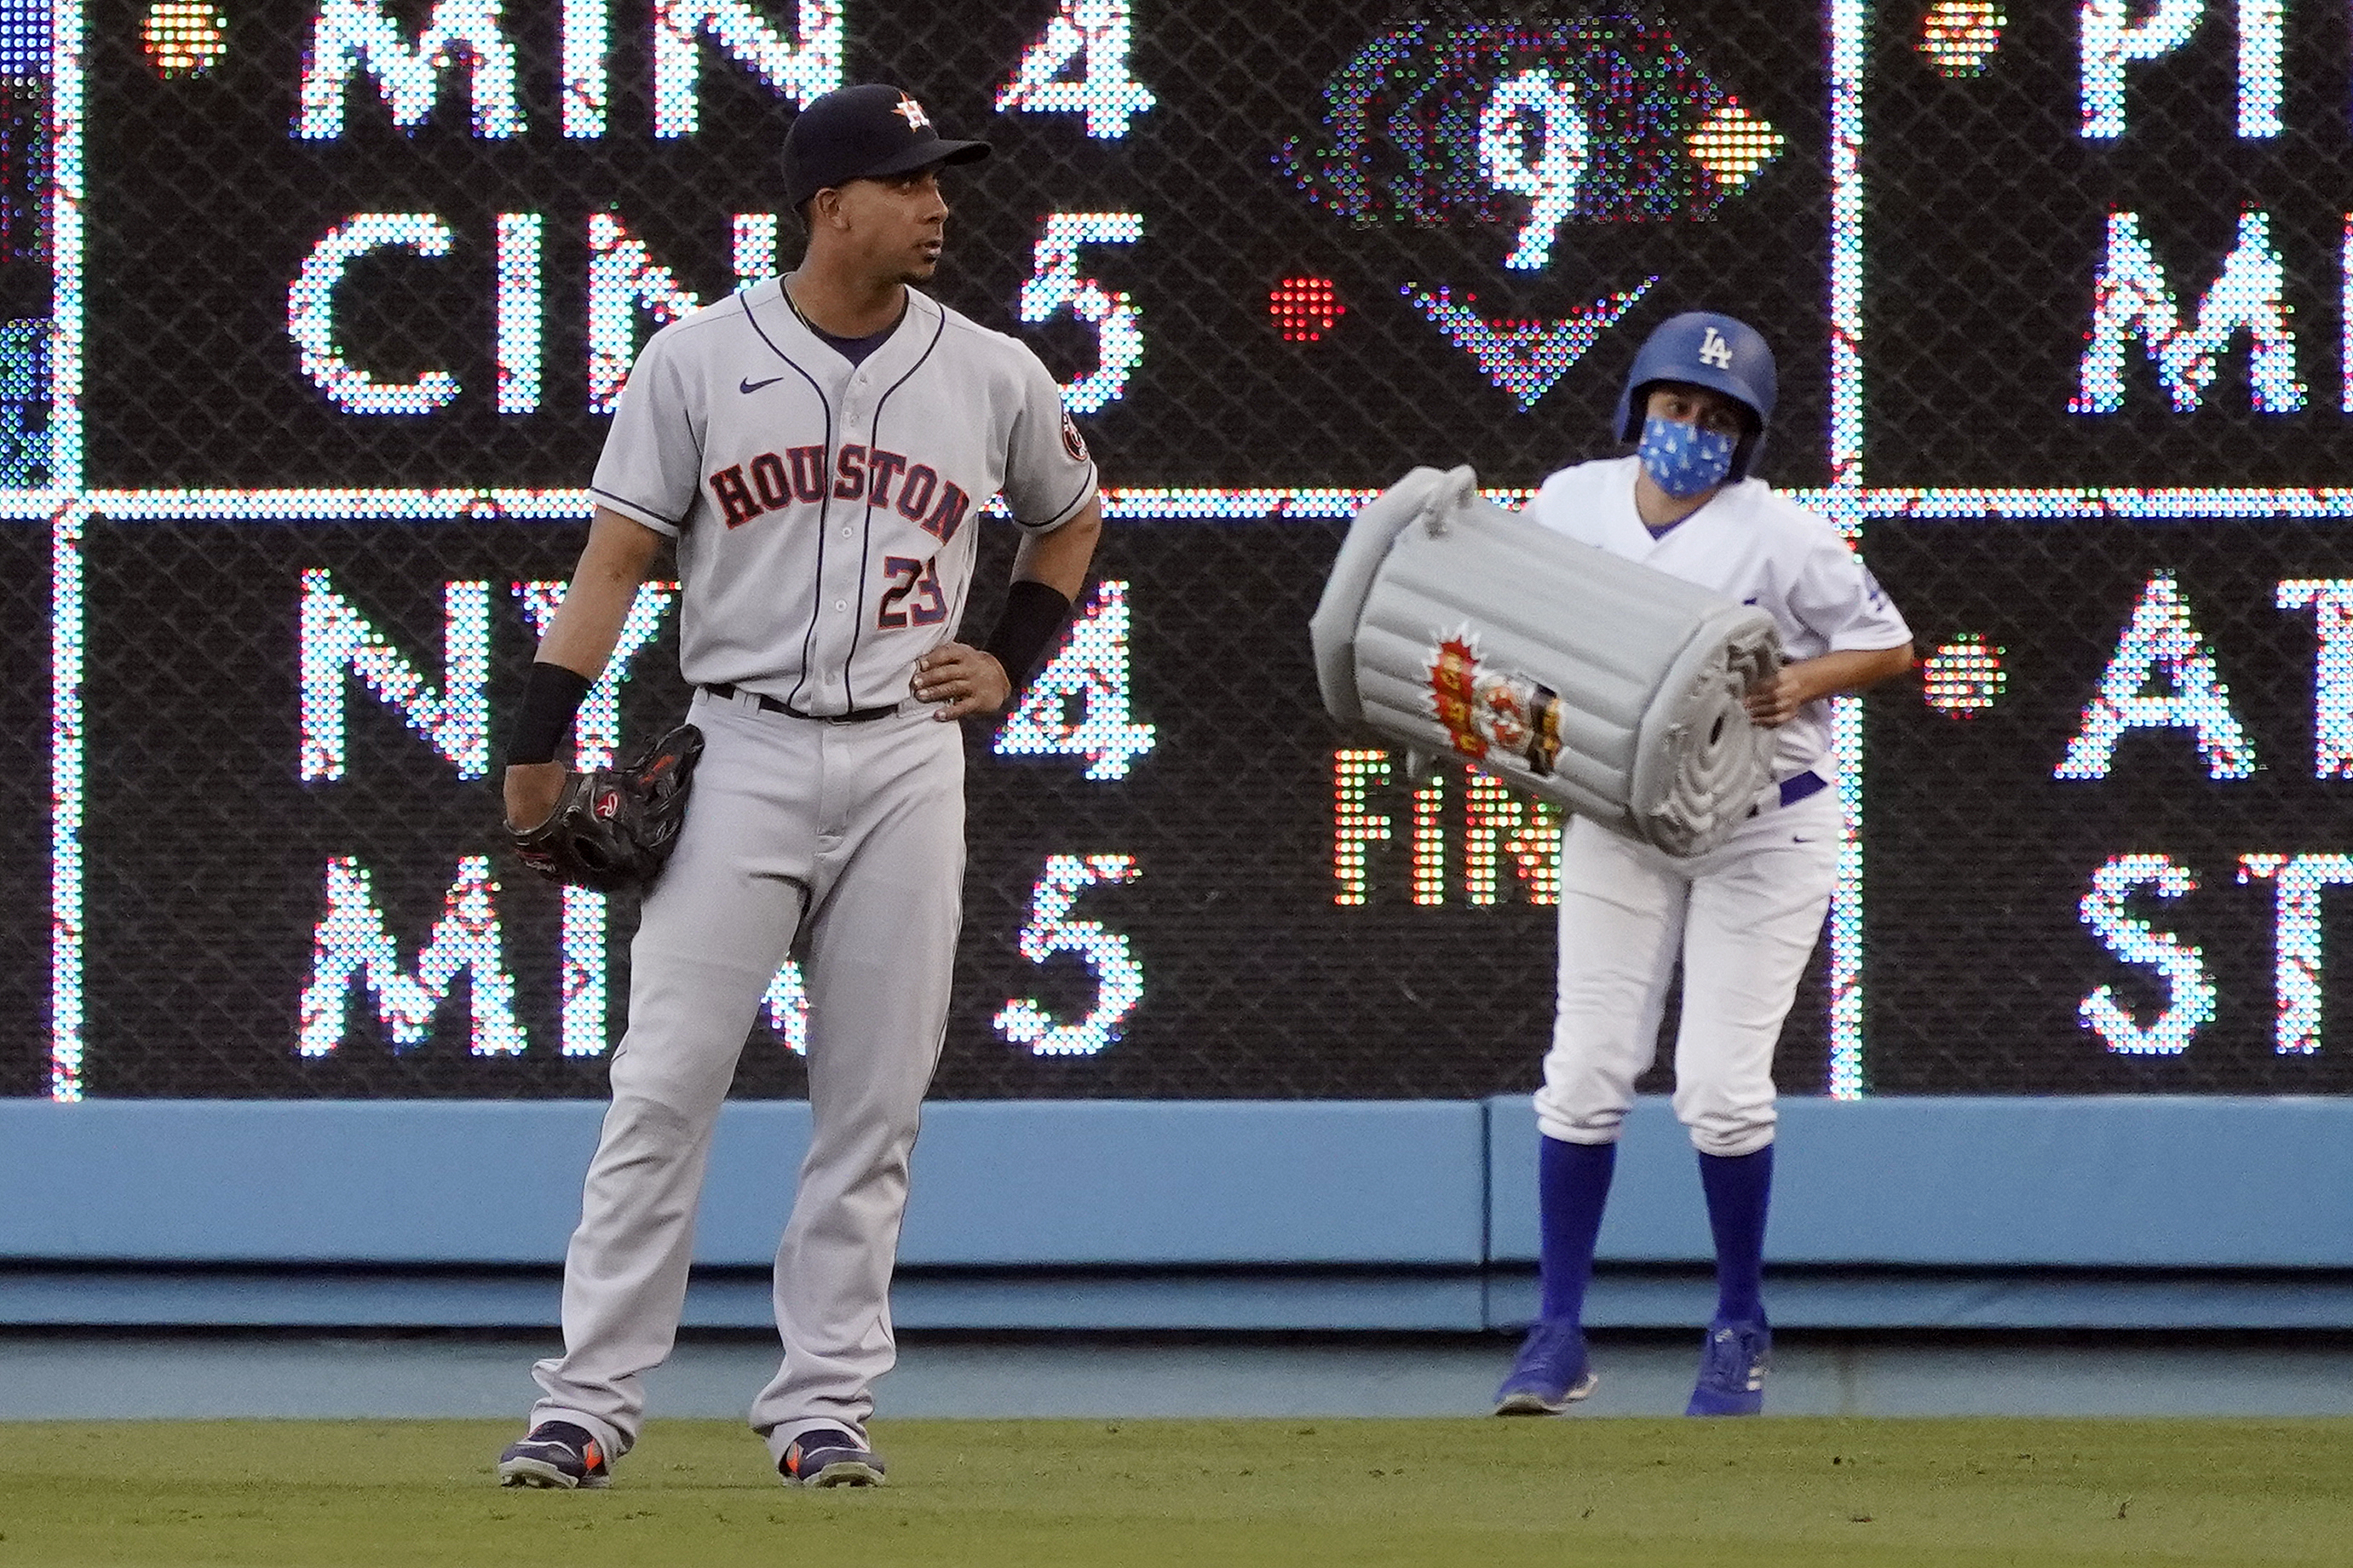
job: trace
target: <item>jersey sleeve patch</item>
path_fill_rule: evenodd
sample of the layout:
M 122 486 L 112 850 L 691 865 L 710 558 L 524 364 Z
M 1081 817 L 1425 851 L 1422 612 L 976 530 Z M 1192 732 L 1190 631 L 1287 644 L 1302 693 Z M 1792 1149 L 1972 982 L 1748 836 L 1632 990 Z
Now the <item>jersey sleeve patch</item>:
M 1089 450 L 1069 411 L 1066 407 L 1060 414 L 1060 432 L 1064 449 L 1074 462 L 1085 462 L 1089 460 Z

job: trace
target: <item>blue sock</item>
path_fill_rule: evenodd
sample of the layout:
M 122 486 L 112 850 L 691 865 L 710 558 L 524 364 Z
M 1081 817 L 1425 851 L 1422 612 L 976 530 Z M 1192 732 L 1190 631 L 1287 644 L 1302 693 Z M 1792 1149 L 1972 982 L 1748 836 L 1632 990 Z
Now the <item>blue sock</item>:
M 1767 1225 L 1772 1169 L 1772 1144 L 1746 1155 L 1727 1157 L 1699 1154 L 1699 1164 L 1715 1246 L 1719 1294 L 1716 1317 L 1736 1321 L 1764 1321 L 1761 1295 L 1764 1237 Z
M 1615 1143 L 1582 1144 L 1544 1137 L 1541 1141 L 1539 1187 L 1541 1227 L 1541 1318 L 1580 1323 L 1583 1301 L 1591 1275 L 1599 1231 L 1614 1167 Z

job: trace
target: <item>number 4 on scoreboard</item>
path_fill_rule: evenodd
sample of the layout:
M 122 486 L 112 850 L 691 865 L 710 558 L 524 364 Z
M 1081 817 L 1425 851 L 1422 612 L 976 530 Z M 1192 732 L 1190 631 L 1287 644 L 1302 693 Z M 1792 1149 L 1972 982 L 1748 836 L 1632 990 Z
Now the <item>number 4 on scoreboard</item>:
M 1025 51 L 1013 78 L 999 89 L 995 106 L 999 111 L 1084 112 L 1089 137 L 1106 140 L 1124 138 L 1133 116 L 1153 108 L 1156 100 L 1149 89 L 1128 75 L 1133 26 L 1131 0 L 1059 0 L 1059 11 L 1040 37 Z M 1057 79 L 1083 51 L 1083 76 L 1078 79 Z
M 1153 750 L 1156 727 L 1131 722 L 1128 586 L 1124 580 L 1103 580 L 1069 631 L 1053 658 L 1035 679 L 997 735 L 993 750 L 999 756 L 1079 756 L 1089 760 L 1084 778 L 1108 782 L 1125 778 L 1133 761 Z

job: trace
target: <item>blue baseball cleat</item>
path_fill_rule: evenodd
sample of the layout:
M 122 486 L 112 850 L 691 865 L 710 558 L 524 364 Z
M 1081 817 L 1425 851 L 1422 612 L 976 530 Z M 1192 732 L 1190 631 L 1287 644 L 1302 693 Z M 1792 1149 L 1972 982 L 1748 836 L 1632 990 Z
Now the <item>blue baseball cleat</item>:
M 1754 1415 L 1762 1413 L 1762 1386 L 1769 1368 L 1771 1338 L 1768 1327 L 1763 1321 L 1732 1321 L 1718 1319 L 1709 1324 L 1699 1376 L 1685 1414 L 1692 1416 Z
M 502 1452 L 497 1468 L 501 1486 L 569 1489 L 597 1489 L 610 1486 L 610 1472 L 600 1446 L 591 1433 L 571 1423 L 544 1421 Z
M 1513 1370 L 1497 1390 L 1494 1415 L 1556 1415 L 1589 1395 L 1599 1380 L 1589 1367 L 1581 1329 L 1575 1322 L 1538 1321 L 1531 1329 L 1517 1355 Z
M 879 1486 L 884 1483 L 885 1467 L 882 1458 L 865 1447 L 847 1431 L 837 1428 L 818 1428 L 803 1433 L 792 1442 L 776 1468 L 786 1485 L 819 1488 Z

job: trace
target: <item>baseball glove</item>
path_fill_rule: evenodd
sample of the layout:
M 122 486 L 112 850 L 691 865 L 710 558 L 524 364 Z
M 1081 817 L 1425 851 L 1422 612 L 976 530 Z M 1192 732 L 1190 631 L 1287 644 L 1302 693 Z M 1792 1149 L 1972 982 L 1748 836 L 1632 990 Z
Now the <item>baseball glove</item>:
M 555 808 L 544 822 L 528 830 L 508 829 L 513 849 L 525 865 L 550 879 L 613 892 L 650 880 L 671 853 L 683 818 L 692 773 L 704 745 L 701 731 L 683 724 L 664 736 L 637 760 L 622 768 L 568 772 Z

